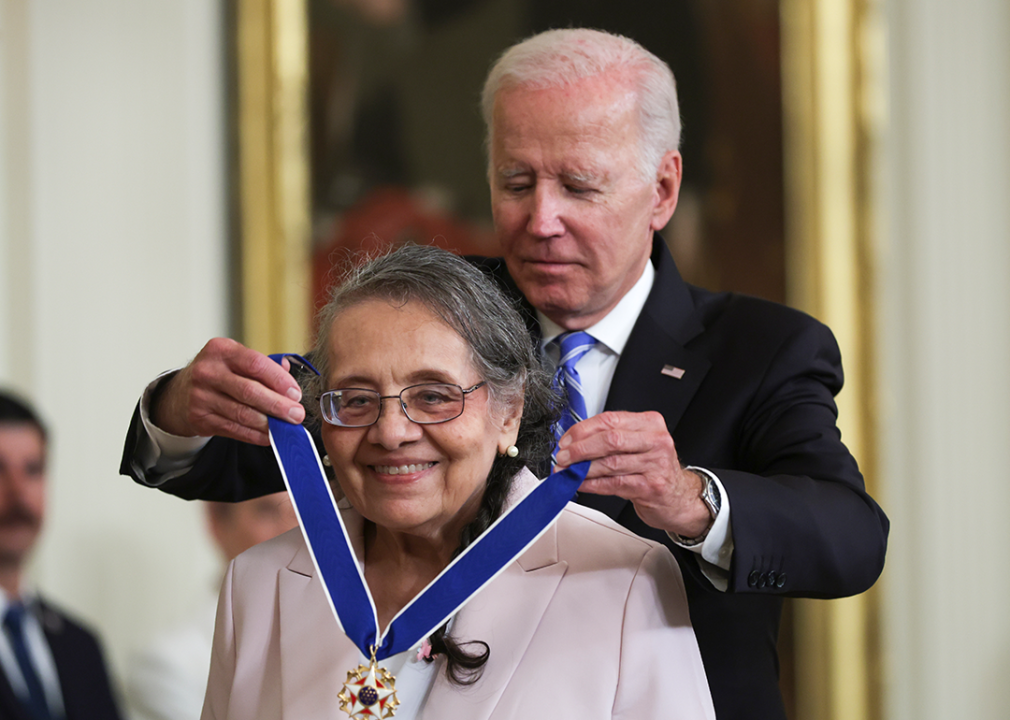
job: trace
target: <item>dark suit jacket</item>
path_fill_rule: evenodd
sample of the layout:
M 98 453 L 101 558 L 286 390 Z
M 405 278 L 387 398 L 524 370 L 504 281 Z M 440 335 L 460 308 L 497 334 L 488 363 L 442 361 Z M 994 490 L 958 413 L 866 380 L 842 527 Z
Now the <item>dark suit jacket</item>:
M 62 691 L 67 720 L 120 720 L 120 714 L 112 690 L 102 651 L 97 639 L 92 633 L 43 600 L 40 604 L 40 620 L 53 657 Z M 4 673 L 0 668 L 0 718 L 7 720 L 30 720 Z
M 637 533 L 668 545 L 684 571 L 692 618 L 719 719 L 779 720 L 785 717 L 778 688 L 777 640 L 783 596 L 838 597 L 860 593 L 874 583 L 884 564 L 888 519 L 866 492 L 856 462 L 840 440 L 833 397 L 843 385 L 840 355 L 831 331 L 807 315 L 773 303 L 730 293 L 715 293 L 684 284 L 663 241 L 656 236 L 652 258 L 657 273 L 654 286 L 619 361 L 607 399 L 606 410 L 659 411 L 664 417 L 683 463 L 709 468 L 721 479 L 729 499 L 734 552 L 728 593 L 716 591 L 700 571 L 697 556 L 674 545 L 664 532 L 648 527 L 638 517 L 629 501 L 583 494 L 578 501 L 599 509 Z M 159 487 L 181 497 L 235 500 L 284 488 L 270 450 L 215 439 L 205 448 L 194 470 Z M 523 300 L 500 259 L 474 260 L 518 299 L 535 339 L 539 332 L 532 308 Z M 139 419 L 135 412 L 120 471 L 142 481 L 132 459 Z M 661 373 L 666 364 L 686 370 L 679 380 Z

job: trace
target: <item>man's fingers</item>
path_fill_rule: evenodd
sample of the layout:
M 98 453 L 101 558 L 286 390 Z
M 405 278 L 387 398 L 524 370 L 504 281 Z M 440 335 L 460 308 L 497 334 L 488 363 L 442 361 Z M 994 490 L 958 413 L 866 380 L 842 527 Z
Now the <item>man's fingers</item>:
M 168 382 L 159 400 L 153 402 L 151 410 L 154 423 L 171 434 L 186 436 L 203 435 L 219 435 L 257 444 L 267 444 L 267 416 L 273 416 L 290 422 L 301 423 L 305 417 L 305 411 L 299 402 L 302 392 L 287 370 L 264 355 L 228 338 L 216 338 L 209 341 L 191 363 Z
M 650 470 L 659 470 L 654 456 L 647 453 L 640 453 L 636 454 L 622 454 L 608 455 L 593 459 L 587 474 L 587 479 L 601 479 L 609 477 L 618 478 L 628 476 L 636 476 L 643 475 Z
M 245 347 L 230 340 L 236 346 L 224 355 L 223 359 L 235 375 L 257 381 L 268 389 L 293 401 L 301 400 L 301 392 L 299 386 L 289 372 L 290 364 L 287 358 L 283 361 L 285 365 L 280 365 L 263 354 Z
M 269 436 L 267 431 L 239 424 L 225 417 L 217 415 L 209 415 L 202 418 L 201 427 L 207 430 L 200 434 L 232 438 L 247 443 L 265 446 L 269 444 Z
M 626 499 L 633 499 L 634 495 L 632 491 L 636 484 L 631 476 L 623 476 L 617 477 L 609 475 L 592 478 L 587 477 L 580 487 L 579 491 L 593 494 L 608 495 L 617 495 Z
M 210 409 L 231 418 L 240 424 L 255 427 L 266 428 L 266 416 L 271 416 L 293 422 L 303 422 L 306 412 L 301 404 L 266 387 L 258 381 L 237 375 L 228 375 L 220 379 L 217 396 L 217 405 L 208 399 Z
M 617 458 L 661 452 L 665 457 L 674 453 L 673 442 L 660 415 L 653 413 L 610 412 L 596 416 L 573 426 L 561 439 L 556 459 L 559 465 L 569 465 L 586 460 L 595 461 L 612 457 Z M 623 468 L 612 465 L 616 460 L 610 460 L 614 475 Z
M 627 433 L 648 430 L 665 429 L 665 421 L 660 413 L 650 411 L 644 412 L 608 411 L 592 417 L 578 423 L 571 428 L 562 439 L 562 447 L 568 438 L 567 442 L 576 442 L 590 435 L 611 432 L 618 432 Z
M 267 421 L 244 410 L 239 414 L 235 414 L 235 406 L 225 407 L 221 402 L 226 398 L 265 416 L 269 415 L 294 422 L 301 422 L 304 418 L 304 410 L 299 403 L 301 392 L 296 381 L 283 367 L 264 355 L 227 338 L 215 338 L 208 343 L 189 368 L 192 378 L 192 397 L 189 403 L 191 414 L 217 413 L 241 425 L 264 429 Z

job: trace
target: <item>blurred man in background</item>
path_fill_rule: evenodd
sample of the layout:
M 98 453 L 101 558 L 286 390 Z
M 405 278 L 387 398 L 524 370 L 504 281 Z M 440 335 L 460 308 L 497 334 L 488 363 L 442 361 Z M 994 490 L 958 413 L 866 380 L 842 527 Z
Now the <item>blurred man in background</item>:
M 25 578 L 27 560 L 39 536 L 45 513 L 46 489 L 46 430 L 36 413 L 24 402 L 5 392 L 0 392 L 0 613 L 3 629 L 0 633 L 0 718 L 7 720 L 119 720 L 120 716 L 112 691 L 102 651 L 94 634 L 41 597 Z

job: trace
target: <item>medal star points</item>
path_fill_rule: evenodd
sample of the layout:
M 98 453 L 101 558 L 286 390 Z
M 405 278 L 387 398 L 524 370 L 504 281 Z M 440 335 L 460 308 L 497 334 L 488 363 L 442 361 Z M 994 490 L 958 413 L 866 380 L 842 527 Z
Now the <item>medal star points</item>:
M 348 672 L 347 678 L 338 696 L 341 703 L 340 709 L 348 714 L 352 720 L 380 720 L 393 717 L 399 702 L 395 691 L 395 677 L 384 668 L 374 663 L 368 666 L 360 665 L 354 670 Z

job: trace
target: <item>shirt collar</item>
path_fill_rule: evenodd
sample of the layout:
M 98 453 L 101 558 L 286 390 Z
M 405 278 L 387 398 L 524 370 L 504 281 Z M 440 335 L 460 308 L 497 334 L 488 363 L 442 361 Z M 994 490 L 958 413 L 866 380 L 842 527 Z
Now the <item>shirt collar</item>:
M 37 594 L 33 588 L 29 587 L 25 587 L 22 592 L 19 599 L 13 598 L 4 590 L 0 587 L 0 621 L 4 616 L 9 606 L 17 600 L 27 609 L 33 609 L 37 601 Z
M 634 325 L 644 306 L 651 291 L 655 277 L 655 270 L 650 260 L 646 264 L 641 276 L 635 284 L 606 316 L 585 331 L 615 354 L 620 355 L 623 351 Z M 540 325 L 542 338 L 541 349 L 545 348 L 554 339 L 566 330 L 537 310 L 536 315 Z

